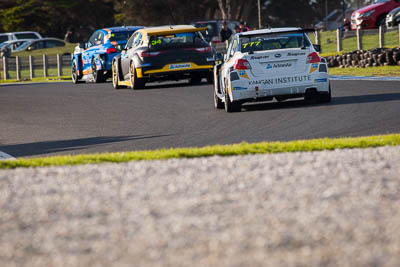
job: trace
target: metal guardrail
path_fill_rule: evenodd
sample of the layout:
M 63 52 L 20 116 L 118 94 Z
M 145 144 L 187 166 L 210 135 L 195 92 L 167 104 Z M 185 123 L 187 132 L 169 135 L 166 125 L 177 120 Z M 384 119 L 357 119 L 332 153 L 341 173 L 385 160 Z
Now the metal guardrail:
M 27 78 L 31 79 L 35 77 L 49 77 L 49 70 L 55 70 L 58 77 L 63 76 L 63 68 L 71 67 L 71 55 L 67 54 L 63 55 L 58 54 L 53 56 L 44 55 L 40 56 L 18 57 L 2 57 L 1 60 L 0 69 L 1 75 L 0 79 L 6 80 L 11 79 L 10 75 L 11 71 L 14 74 L 12 78 L 18 80 L 27 79 Z M 29 73 L 29 77 L 22 77 L 21 73 L 25 73 L 27 72 Z M 41 75 L 35 75 L 40 71 Z

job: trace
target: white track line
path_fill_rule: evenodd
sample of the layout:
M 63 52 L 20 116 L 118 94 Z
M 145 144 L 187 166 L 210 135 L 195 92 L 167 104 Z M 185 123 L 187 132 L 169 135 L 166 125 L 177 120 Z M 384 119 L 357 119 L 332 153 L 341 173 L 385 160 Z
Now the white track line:
M 15 160 L 17 159 L 12 156 L 1 151 L 0 152 L 0 160 Z
M 400 77 L 388 77 L 390 76 L 384 77 L 366 76 L 348 76 L 334 75 L 330 75 L 330 80 L 358 80 L 377 81 L 400 81 Z

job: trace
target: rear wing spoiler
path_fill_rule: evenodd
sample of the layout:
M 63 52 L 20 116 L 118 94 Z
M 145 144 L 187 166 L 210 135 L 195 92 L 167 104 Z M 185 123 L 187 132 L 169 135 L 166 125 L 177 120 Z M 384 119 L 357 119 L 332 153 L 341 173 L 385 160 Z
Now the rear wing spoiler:
M 310 33 L 312 32 L 313 34 L 316 30 L 314 29 L 299 29 L 295 30 L 282 31 L 274 32 L 262 33 L 246 34 L 246 32 L 239 34 L 239 38 L 250 38 L 255 36 L 266 35 L 283 34 L 288 34 L 299 33 L 303 34 Z
M 170 29 L 162 30 L 163 31 L 147 32 L 148 37 L 149 36 L 160 36 L 173 34 L 186 33 L 198 32 L 202 31 L 206 31 L 209 29 L 206 27 L 202 27 L 190 29 L 178 29 L 180 28 L 174 29 L 172 26 Z
M 305 35 L 308 33 L 313 33 L 317 30 L 313 29 L 298 29 L 296 30 L 280 31 L 276 32 L 260 33 L 252 33 L 248 34 L 244 33 L 239 34 L 239 38 L 250 38 L 264 36 L 272 35 L 289 34 L 294 34 L 299 33 L 303 35 L 302 42 L 302 49 L 306 48 L 305 45 Z M 320 53 L 321 49 L 320 45 L 313 45 L 315 50 Z

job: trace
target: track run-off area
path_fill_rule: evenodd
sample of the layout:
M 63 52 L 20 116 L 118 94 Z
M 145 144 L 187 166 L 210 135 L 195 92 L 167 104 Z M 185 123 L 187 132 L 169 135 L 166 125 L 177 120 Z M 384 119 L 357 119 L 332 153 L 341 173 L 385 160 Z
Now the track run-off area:
M 22 266 L 31 267 L 54 266 L 70 267 L 107 266 L 123 267 L 128 266 L 222 266 L 322 266 L 326 267 L 347 266 L 363 267 L 368 266 L 396 267 L 400 265 L 400 146 L 345 150 L 266 154 L 224 157 L 209 157 L 52 167 L 0 169 L 0 266 Z M 398 81 L 372 81 L 332 80 L 333 98 L 330 104 L 306 105 L 303 100 L 250 104 L 245 104 L 239 114 L 213 109 L 213 87 L 207 84 L 191 86 L 186 83 L 155 84 L 144 90 L 134 91 L 130 89 L 114 90 L 110 84 L 81 84 L 61 83 L 0 86 L 0 158 L 40 157 L 56 155 L 127 151 L 173 147 L 186 147 L 266 141 L 284 141 L 325 137 L 345 137 L 400 133 L 400 86 Z
M 14 157 L 36 157 L 56 155 L 127 151 L 240 143 L 240 142 L 283 141 L 329 137 L 348 137 L 396 133 L 400 133 L 400 82 L 394 81 L 331 80 L 333 98 L 331 103 L 310 105 L 305 103 L 302 99 L 279 102 L 251 103 L 243 105 L 242 112 L 229 114 L 222 110 L 213 109 L 213 86 L 208 84 L 190 85 L 186 82 L 172 83 L 152 84 L 143 90 L 113 89 L 110 82 L 101 84 L 87 83 L 76 84 L 68 83 L 53 83 L 6 85 L 0 86 L 0 124 L 1 128 L 0 143 L 0 151 Z

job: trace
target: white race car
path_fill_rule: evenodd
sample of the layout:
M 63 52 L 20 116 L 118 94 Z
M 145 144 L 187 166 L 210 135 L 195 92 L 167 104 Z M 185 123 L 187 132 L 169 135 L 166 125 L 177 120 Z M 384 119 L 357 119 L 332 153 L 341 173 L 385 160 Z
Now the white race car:
M 318 55 L 317 46 L 313 46 L 306 33 L 310 31 L 299 28 L 275 28 L 250 31 L 236 34 L 231 38 L 226 54 L 222 60 L 221 55 L 216 56 L 223 62 L 214 66 L 214 104 L 217 109 L 225 108 L 226 112 L 236 112 L 241 111 L 241 105 L 245 102 L 277 100 L 281 101 L 291 98 L 297 98 L 302 97 L 311 103 L 331 101 L 331 92 L 327 65 L 325 60 Z

